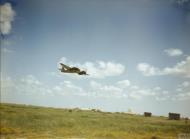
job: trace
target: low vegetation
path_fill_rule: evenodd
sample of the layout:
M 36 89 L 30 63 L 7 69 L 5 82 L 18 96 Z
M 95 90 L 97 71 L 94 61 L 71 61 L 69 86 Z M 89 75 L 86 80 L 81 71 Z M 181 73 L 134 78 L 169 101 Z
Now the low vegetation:
M 179 133 L 190 133 L 190 121 L 186 122 L 183 120 L 170 120 L 166 117 L 161 117 L 155 116 L 149 117 L 145 117 L 141 115 L 134 115 L 123 113 L 114 113 L 104 112 L 92 110 L 68 109 L 49 108 L 33 106 L 12 104 L 7 104 L 1 103 L 0 108 L 1 123 L 0 124 L 0 138 L 5 139 L 42 139 L 68 139 L 72 138 L 79 139 L 176 139 Z

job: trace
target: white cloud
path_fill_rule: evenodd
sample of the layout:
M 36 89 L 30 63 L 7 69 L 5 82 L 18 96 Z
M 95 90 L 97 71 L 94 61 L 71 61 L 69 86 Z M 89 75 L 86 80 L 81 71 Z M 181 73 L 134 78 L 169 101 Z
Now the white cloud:
M 39 85 L 43 84 L 32 75 L 27 75 L 27 76 L 21 79 L 21 83 L 22 82 L 26 84 L 33 85 Z
M 182 61 L 178 63 L 172 67 L 167 67 L 163 69 L 162 74 L 169 75 L 179 75 L 185 77 L 190 78 L 190 56 L 188 56 L 185 61 Z
M 170 99 L 170 96 L 156 96 L 155 100 L 156 99 L 158 101 L 166 101 Z
M 50 94 L 52 93 L 50 88 L 42 83 L 37 78 L 32 75 L 29 75 L 25 76 L 20 79 L 15 79 L 8 77 L 4 77 L 3 81 L 2 82 L 2 88 L 1 92 L 3 96 L 7 94 L 11 94 L 13 93 L 17 94 L 34 95 L 35 97 L 39 97 L 41 95 L 45 95 Z
M 64 81 L 63 83 L 59 83 L 62 85 L 70 89 L 74 92 L 80 93 L 81 92 L 82 94 L 83 90 L 81 87 L 80 87 L 76 85 L 75 85 L 70 81 Z
M 176 91 L 181 92 L 184 90 L 181 88 L 177 88 Z
M 22 94 L 35 97 L 36 98 L 38 98 L 42 96 L 78 96 L 102 98 L 117 98 L 134 99 L 138 100 L 143 99 L 150 97 L 154 99 L 159 101 L 168 100 L 179 100 L 190 99 L 190 96 L 188 92 L 188 89 L 183 89 L 180 91 L 176 90 L 180 87 L 178 85 L 174 92 L 169 91 L 162 89 L 159 87 L 147 88 L 141 87 L 131 83 L 129 80 L 123 80 L 116 82 L 112 84 L 105 84 L 98 82 L 94 81 L 90 81 L 88 85 L 87 86 L 79 85 L 76 84 L 68 80 L 66 80 L 55 85 L 51 85 L 49 86 L 45 84 L 34 76 L 32 75 L 28 75 L 26 76 L 25 76 L 20 79 L 13 79 L 9 77 L 1 77 L 1 85 L 2 83 L 1 91 L 3 96 L 7 94 L 7 91 L 9 94 L 13 93 L 17 93 L 17 95 Z
M 125 66 L 119 63 L 111 62 L 98 61 L 94 62 L 86 62 L 82 64 L 81 63 L 68 61 L 64 56 L 63 59 L 62 57 L 59 63 L 61 62 L 66 64 L 72 67 L 73 66 L 75 66 L 81 68 L 82 70 L 86 70 L 89 75 L 89 76 L 86 77 L 93 78 L 103 78 L 108 77 L 121 75 L 124 71 L 125 70 Z M 60 66 L 59 67 L 60 69 Z
M 114 84 L 110 85 L 104 85 L 97 82 L 93 81 L 90 82 L 90 87 L 93 89 L 90 91 L 94 96 L 99 97 L 113 97 L 120 98 L 137 99 L 143 99 L 145 97 L 154 97 L 162 93 L 160 90 L 155 91 L 154 89 L 148 89 L 140 87 L 135 85 L 131 85 L 130 81 L 126 80 L 121 80 L 123 81 L 119 81 Z
M 14 83 L 15 92 L 17 90 L 18 93 L 20 93 L 28 95 L 33 95 L 38 96 L 43 95 L 43 96 L 48 94 L 48 96 L 50 92 L 51 94 L 50 88 L 36 78 L 36 77 L 32 75 L 29 75 L 25 76 L 19 80 L 15 80 Z
M 6 78 L 1 72 L 1 89 L 4 88 L 12 87 L 14 84 L 13 79 L 12 78 L 8 76 Z
M 91 90 L 88 92 L 92 93 L 90 94 L 96 97 L 117 97 L 115 98 L 122 97 L 128 97 L 124 95 L 122 91 L 123 91 L 122 88 L 116 87 L 118 86 L 110 85 L 103 85 L 94 81 L 92 81 L 90 82 Z
M 143 75 L 147 76 L 151 76 L 166 75 L 176 75 L 188 78 L 190 78 L 190 56 L 188 56 L 185 61 L 182 61 L 178 63 L 172 67 L 166 67 L 162 69 L 160 69 L 156 67 L 150 65 L 146 63 L 140 63 L 137 65 L 137 69 L 143 73 Z
M 142 99 L 142 96 L 138 95 L 140 94 L 134 93 L 133 92 L 128 95 L 129 97 L 129 98 L 138 100 Z
M 190 82 L 186 81 L 182 82 L 181 84 L 179 84 L 177 89 L 175 90 L 179 92 L 180 92 L 190 89 Z
M 162 88 L 158 86 L 153 89 L 156 91 L 160 91 L 161 89 Z
M 171 48 L 169 49 L 165 49 L 164 52 L 169 56 L 173 56 L 171 57 L 178 56 L 179 56 L 183 54 L 183 51 L 179 49 L 175 48 Z
M 173 99 L 171 100 L 177 100 L 181 101 L 186 100 L 190 100 L 190 92 L 181 92 L 183 93 L 179 93 L 171 98 Z
M 62 88 L 60 86 L 56 86 L 52 89 L 59 92 L 60 91 L 62 91 Z
M 101 84 L 94 81 L 92 81 L 91 80 L 90 85 L 93 89 L 97 89 L 101 87 L 102 85 Z
M 149 89 L 147 89 L 139 88 L 138 90 L 134 91 L 132 91 L 134 95 L 135 94 L 141 96 L 141 97 L 146 96 L 155 96 L 156 94 L 153 90 Z
M 7 48 L 2 48 L 2 52 L 5 53 L 12 53 L 13 51 Z
M 184 87 L 186 87 L 190 86 L 190 82 L 186 81 L 182 83 L 183 88 Z
M 21 78 L 22 79 L 17 79 L 13 80 L 12 78 L 8 77 L 1 78 L 1 80 L 2 88 L 1 86 L 2 95 L 11 94 L 11 93 L 22 94 L 31 96 L 38 97 L 42 95 L 51 96 L 55 96 L 59 95 L 64 96 L 70 96 L 68 95 L 75 96 L 81 96 L 100 97 L 112 97 L 116 98 L 121 97 L 126 97 L 126 95 L 122 93 L 123 89 L 113 85 L 103 85 L 97 82 L 93 81 L 91 81 L 88 87 L 81 86 L 77 85 L 72 82 L 67 80 L 59 83 L 55 85 L 49 86 L 38 80 L 35 76 L 31 75 L 28 75 Z
M 100 89 L 107 92 L 114 93 L 114 92 L 117 93 L 118 92 L 119 94 L 122 90 L 122 89 L 115 86 L 109 85 L 111 86 L 104 86 Z
M 167 100 L 177 101 L 190 100 L 190 92 L 185 91 L 180 88 L 175 89 L 176 91 L 177 92 L 173 92 L 171 93 L 167 91 L 164 92 L 164 91 L 160 94 L 155 96 L 155 99 L 158 101 L 169 101 Z
M 5 95 L 8 93 L 13 93 L 13 89 L 14 91 L 14 93 L 21 94 L 29 95 L 31 96 L 38 97 L 42 95 L 52 96 L 57 95 L 77 95 L 79 96 L 83 95 L 83 96 L 88 94 L 80 87 L 74 84 L 70 81 L 65 81 L 58 84 L 54 86 L 49 86 L 38 80 L 35 76 L 31 75 L 28 75 L 21 78 L 22 79 L 17 79 L 13 80 L 12 78 L 8 77 L 1 79 L 2 87 L 2 94 Z
M 169 92 L 165 90 L 163 90 L 162 93 L 164 95 L 169 94 Z
M 14 21 L 15 12 L 12 8 L 11 4 L 9 3 L 5 3 L 4 5 L 0 5 L 0 14 L 1 12 L 0 17 L 0 33 L 4 35 L 6 35 L 10 33 L 12 27 L 11 22 Z
M 118 81 L 117 84 L 119 87 L 124 88 L 131 86 L 130 85 L 130 81 L 128 80 L 121 80 L 123 81 Z
M 56 72 L 46 72 L 47 75 L 55 77 L 62 77 L 62 75 L 60 73 Z
M 135 85 L 131 86 L 131 90 L 132 89 L 136 90 L 139 89 L 139 87 Z
M 142 72 L 145 76 L 150 76 L 161 75 L 162 74 L 160 70 L 161 69 L 156 68 L 152 66 L 147 63 L 140 63 L 137 65 L 137 69 Z
M 67 95 L 73 95 L 82 96 L 86 96 L 88 95 L 86 91 L 82 88 L 81 87 L 74 84 L 70 81 L 63 81 L 65 82 L 60 82 L 60 83 L 52 88 L 52 93 L 53 91 L 54 95 L 64 95 L 62 96 Z

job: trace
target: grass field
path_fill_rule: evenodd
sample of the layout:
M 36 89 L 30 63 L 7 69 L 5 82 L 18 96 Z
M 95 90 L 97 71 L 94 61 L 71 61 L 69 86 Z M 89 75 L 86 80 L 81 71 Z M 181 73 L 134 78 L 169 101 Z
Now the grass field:
M 38 139 L 68 139 L 72 138 L 79 139 L 77 138 L 84 139 L 176 139 L 179 133 L 190 133 L 190 120 L 186 124 L 184 120 L 174 121 L 176 120 L 168 120 L 167 117 L 146 117 L 139 115 L 132 115 L 124 113 L 119 113 L 97 112 L 89 110 L 70 109 L 66 109 L 50 108 L 33 106 L 10 104 L 0 104 L 1 124 L 0 133 L 1 139 Z

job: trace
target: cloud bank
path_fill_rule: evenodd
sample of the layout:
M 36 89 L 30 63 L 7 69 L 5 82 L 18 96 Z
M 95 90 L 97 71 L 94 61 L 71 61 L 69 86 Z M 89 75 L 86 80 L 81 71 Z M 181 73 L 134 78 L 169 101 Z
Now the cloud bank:
M 18 79 L 14 79 L 10 77 L 1 77 L 1 89 L 2 95 L 3 97 L 9 94 L 21 95 L 25 95 L 29 97 L 42 98 L 43 100 L 44 96 L 49 97 L 57 96 L 61 97 L 70 96 L 79 96 L 97 98 L 122 98 L 130 100 L 140 100 L 145 98 L 150 97 L 158 101 L 175 100 L 185 100 L 190 99 L 190 93 L 189 91 L 190 87 L 190 83 L 187 81 L 181 83 L 177 86 L 176 87 L 174 91 L 168 91 L 158 86 L 152 88 L 148 87 L 142 87 L 132 83 L 128 80 L 120 80 L 114 83 L 110 84 L 106 84 L 102 83 L 92 80 L 88 83 L 88 87 L 83 86 L 68 80 L 66 80 L 57 84 L 49 86 L 32 75 L 27 75 Z M 180 87 L 181 91 L 178 91 Z
M 12 27 L 11 22 L 15 21 L 14 20 L 14 16 L 17 14 L 15 12 L 12 8 L 11 4 L 10 3 L 6 3 L 2 5 L 0 5 L 0 34 L 4 35 L 8 35 L 11 31 Z
M 138 70 L 145 76 L 153 76 L 168 75 L 172 75 L 179 76 L 183 77 L 190 78 L 190 56 L 187 56 L 185 60 L 178 63 L 172 67 L 166 67 L 162 69 L 155 67 L 147 63 L 139 63 L 137 66 L 137 70 Z
M 173 48 L 169 48 L 171 49 L 165 49 L 164 51 L 167 55 L 172 57 L 177 56 L 179 56 L 183 54 L 183 51 L 179 49 Z
M 7 48 L 2 48 L 2 52 L 5 53 L 12 53 L 15 52 Z
M 63 63 L 72 67 L 73 66 L 75 66 L 81 68 L 82 70 L 86 70 L 89 75 L 88 77 L 93 78 L 102 78 L 114 76 L 118 76 L 125 72 L 125 66 L 119 63 L 111 62 L 110 61 L 106 62 L 102 61 L 90 62 L 86 62 L 82 64 L 77 62 L 68 61 L 67 58 L 63 57 L 58 64 L 59 66 L 59 63 Z

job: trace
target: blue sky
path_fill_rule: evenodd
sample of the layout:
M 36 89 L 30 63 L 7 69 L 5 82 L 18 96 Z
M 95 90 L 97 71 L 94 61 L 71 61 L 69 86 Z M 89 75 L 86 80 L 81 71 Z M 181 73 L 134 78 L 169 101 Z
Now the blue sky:
M 21 103 L 57 107 L 65 107 L 98 108 L 107 111 L 127 111 L 131 108 L 134 113 L 142 113 L 145 111 L 149 111 L 156 115 L 166 115 L 170 112 L 176 112 L 180 113 L 184 116 L 190 116 L 190 112 L 188 108 L 190 104 L 190 0 L 116 0 L 53 0 L 1 0 L 1 30 L 1 100 L 2 102 Z M 77 66 L 87 71 L 91 75 L 87 76 L 82 76 L 60 73 L 58 69 L 60 61 L 72 66 Z

